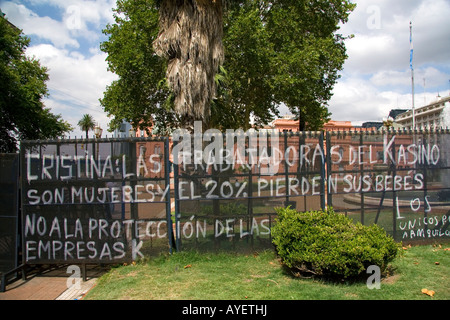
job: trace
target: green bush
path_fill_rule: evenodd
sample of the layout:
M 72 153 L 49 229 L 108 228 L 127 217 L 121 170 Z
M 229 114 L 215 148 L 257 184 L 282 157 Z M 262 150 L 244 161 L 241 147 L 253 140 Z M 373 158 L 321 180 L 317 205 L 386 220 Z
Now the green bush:
M 277 209 L 278 217 L 272 229 L 273 244 L 275 245 L 278 254 L 286 266 L 297 272 L 330 277 L 349 278 L 357 277 L 363 274 L 370 265 L 377 265 L 383 272 L 388 264 L 397 256 L 400 247 L 379 225 L 364 226 L 359 223 L 355 224 L 352 220 L 341 214 L 335 213 L 331 208 L 327 211 L 315 211 L 301 213 L 289 208 Z

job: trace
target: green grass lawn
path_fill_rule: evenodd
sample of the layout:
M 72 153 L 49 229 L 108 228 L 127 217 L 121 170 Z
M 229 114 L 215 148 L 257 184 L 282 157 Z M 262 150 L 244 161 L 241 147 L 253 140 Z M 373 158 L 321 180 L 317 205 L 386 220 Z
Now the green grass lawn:
M 371 300 L 381 299 L 386 300 L 446 300 L 450 299 L 450 245 L 431 245 L 406 248 L 403 255 L 393 262 L 388 275 L 382 277 L 381 289 L 368 289 L 365 280 L 357 282 L 334 282 L 317 279 L 306 279 L 296 278 L 283 268 L 273 251 L 266 251 L 259 254 L 248 254 L 183 252 L 151 259 L 133 264 L 113 268 L 99 279 L 96 286 L 83 298 L 90 300 L 123 300 L 127 299 L 148 300 L 167 300 L 171 299 L 202 300 L 348 300 L 356 299 Z M 434 290 L 435 294 L 431 297 L 421 292 L 422 289 Z

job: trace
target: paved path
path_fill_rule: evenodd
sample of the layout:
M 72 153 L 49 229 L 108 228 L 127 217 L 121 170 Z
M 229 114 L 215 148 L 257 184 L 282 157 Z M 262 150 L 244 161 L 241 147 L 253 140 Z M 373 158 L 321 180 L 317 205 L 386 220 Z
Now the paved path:
M 26 280 L 19 279 L 7 285 L 5 292 L 0 292 L 0 300 L 79 300 L 94 286 L 99 276 L 105 272 L 104 268 L 88 269 L 87 276 L 87 281 L 81 281 L 79 288 L 73 284 L 69 289 L 67 284 L 70 274 L 66 273 L 66 268 L 63 267 L 58 269 L 37 273 L 27 276 Z

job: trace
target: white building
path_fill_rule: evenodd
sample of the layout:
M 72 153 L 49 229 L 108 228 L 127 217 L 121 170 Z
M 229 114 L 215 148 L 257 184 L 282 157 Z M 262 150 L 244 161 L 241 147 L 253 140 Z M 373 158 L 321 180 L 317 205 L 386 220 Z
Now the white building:
M 443 97 L 425 106 L 415 109 L 415 129 L 428 129 L 445 128 L 450 127 L 450 96 L 446 96 L 448 97 Z M 396 123 L 400 124 L 407 129 L 413 129 L 413 117 L 412 110 L 408 111 L 398 115 L 395 119 Z

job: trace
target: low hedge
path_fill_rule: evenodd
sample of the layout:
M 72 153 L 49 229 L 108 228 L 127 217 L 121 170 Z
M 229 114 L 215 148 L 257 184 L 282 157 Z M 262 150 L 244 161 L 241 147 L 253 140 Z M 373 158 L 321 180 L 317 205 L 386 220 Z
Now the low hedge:
M 370 265 L 377 265 L 383 272 L 389 263 L 396 257 L 399 252 L 400 245 L 378 225 L 365 226 L 359 223 L 355 224 L 351 219 L 330 209 L 322 211 L 299 212 L 289 208 L 277 209 L 278 216 L 272 230 L 273 243 L 283 263 L 288 267 L 301 274 L 310 274 L 329 277 L 350 278 L 357 277 L 363 274 Z

